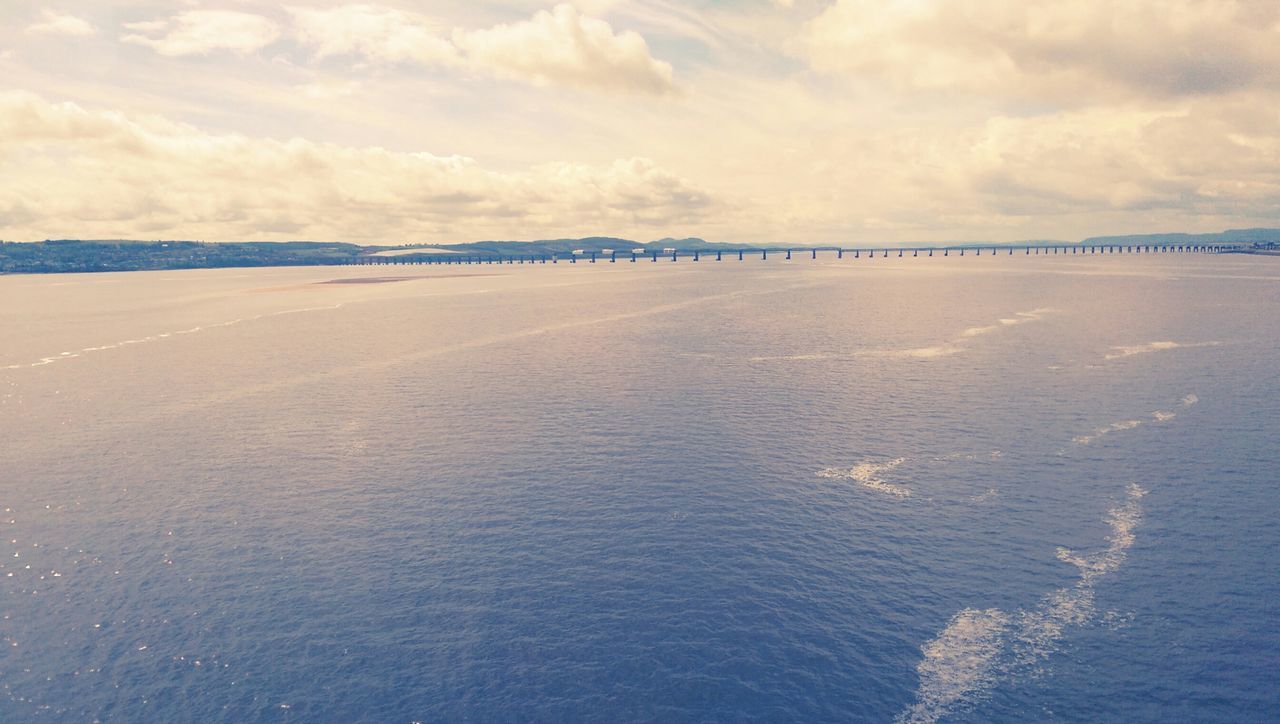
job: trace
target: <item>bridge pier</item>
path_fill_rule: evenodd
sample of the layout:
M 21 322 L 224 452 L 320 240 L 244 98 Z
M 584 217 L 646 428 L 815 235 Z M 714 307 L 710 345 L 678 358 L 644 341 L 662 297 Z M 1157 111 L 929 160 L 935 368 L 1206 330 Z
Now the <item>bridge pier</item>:
M 785 260 L 791 260 L 791 251 L 789 248 L 786 252 Z

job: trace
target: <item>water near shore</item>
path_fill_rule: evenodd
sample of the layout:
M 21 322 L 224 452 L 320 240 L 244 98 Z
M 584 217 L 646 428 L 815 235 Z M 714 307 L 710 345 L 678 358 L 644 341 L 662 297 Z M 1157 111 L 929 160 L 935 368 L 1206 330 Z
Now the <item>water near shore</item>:
M 1280 476 L 1280 260 L 1255 256 L 867 259 L 455 268 L 277 269 L 0 277 L 0 720 L 351 721 L 777 720 L 782 721 L 1271 720 L 1280 709 L 1280 629 L 1277 625 Z

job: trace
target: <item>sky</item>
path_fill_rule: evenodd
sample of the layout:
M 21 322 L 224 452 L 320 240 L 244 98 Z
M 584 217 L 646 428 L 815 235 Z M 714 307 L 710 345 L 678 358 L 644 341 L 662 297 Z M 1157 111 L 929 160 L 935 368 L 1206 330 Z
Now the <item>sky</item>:
M 466 0 L 266 3 L 255 0 L 4 0 L 0 5 L 0 239 L 92 238 L 345 241 L 386 245 L 613 235 L 639 240 L 692 236 L 723 242 L 864 244 L 961 240 L 1080 239 L 1091 235 L 1280 226 L 1280 3 L 1273 0 L 645 0 Z

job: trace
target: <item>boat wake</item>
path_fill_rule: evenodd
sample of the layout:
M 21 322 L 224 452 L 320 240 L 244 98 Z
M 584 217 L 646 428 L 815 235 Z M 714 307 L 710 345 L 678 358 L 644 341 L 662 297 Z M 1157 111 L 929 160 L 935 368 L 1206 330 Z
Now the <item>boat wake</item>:
M 1088 445 L 1100 438 L 1115 432 L 1133 429 L 1144 424 L 1143 420 L 1134 419 L 1116 422 L 1096 429 L 1089 434 L 1073 437 L 1071 442 L 1081 445 Z M 1165 423 L 1177 418 L 1178 413 L 1171 410 L 1156 410 L 1151 413 L 1150 420 L 1156 423 Z M 1195 405 L 1198 401 L 1198 397 L 1193 394 L 1188 394 L 1181 400 L 1181 406 L 1185 408 Z
M 880 476 L 893 470 L 905 462 L 905 458 L 898 458 L 885 462 L 862 461 L 850 469 L 829 468 L 817 472 L 817 476 L 832 479 L 851 479 L 863 487 L 871 490 L 900 498 L 906 498 L 912 495 L 911 490 L 903 486 L 887 482 Z
M 66 351 L 46 357 L 34 362 L 22 364 L 12 364 L 0 367 L 0 370 L 11 370 L 40 367 L 81 357 L 99 352 L 165 340 L 209 330 L 234 326 L 245 323 L 273 317 L 317 311 L 324 311 L 342 308 L 343 304 L 291 309 L 250 316 L 178 330 L 160 333 L 101 345 L 85 347 L 72 351 Z
M 747 360 L 753 362 L 853 360 L 863 358 L 917 359 L 931 359 L 951 356 L 967 351 L 966 343 L 975 338 L 1004 328 L 1041 320 L 1058 311 L 1052 308 L 1038 308 L 1024 312 L 1017 312 L 1013 317 L 998 319 L 994 324 L 967 328 L 955 338 L 936 345 L 916 347 L 860 350 L 851 352 L 813 353 L 752 357 Z
M 921 647 L 922 659 L 917 666 L 919 681 L 915 701 L 896 717 L 898 723 L 930 723 L 980 701 L 1000 681 L 1013 678 L 1053 655 L 1069 628 L 1084 626 L 1096 618 L 1094 587 L 1099 580 L 1119 569 L 1135 539 L 1134 531 L 1141 521 L 1141 500 L 1147 492 L 1134 483 L 1127 488 L 1125 501 L 1108 512 L 1107 521 L 1111 528 L 1106 548 L 1086 556 L 1062 547 L 1056 552 L 1059 559 L 1075 566 L 1080 575 L 1074 584 L 1048 593 L 1035 608 L 1009 613 L 993 608 L 982 610 L 967 608 L 954 615 L 939 635 Z
M 1125 346 L 1111 346 L 1111 352 L 1105 355 L 1105 359 L 1111 360 L 1155 352 L 1186 348 L 1199 348 L 1220 346 L 1224 343 L 1217 341 L 1210 341 L 1194 343 L 1181 343 L 1170 341 L 1157 341 L 1144 344 Z

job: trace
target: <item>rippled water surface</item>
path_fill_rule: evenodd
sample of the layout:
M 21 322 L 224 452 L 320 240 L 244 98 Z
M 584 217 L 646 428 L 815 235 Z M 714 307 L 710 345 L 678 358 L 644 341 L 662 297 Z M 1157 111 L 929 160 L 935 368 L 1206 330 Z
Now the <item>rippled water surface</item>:
M 1273 720 L 1280 707 L 1279 471 L 1280 259 L 1226 255 L 1137 255 L 610 264 L 225 270 L 0 278 L 0 720 L 773 721 Z

